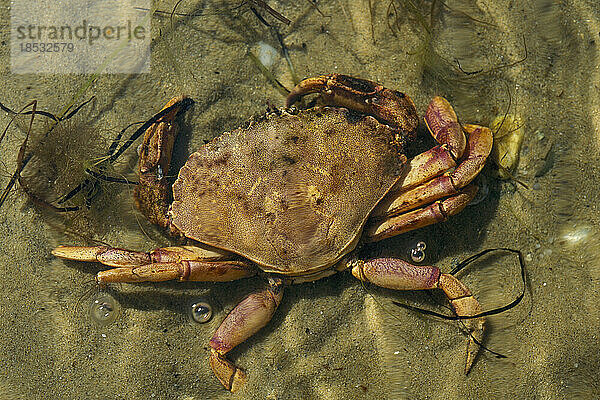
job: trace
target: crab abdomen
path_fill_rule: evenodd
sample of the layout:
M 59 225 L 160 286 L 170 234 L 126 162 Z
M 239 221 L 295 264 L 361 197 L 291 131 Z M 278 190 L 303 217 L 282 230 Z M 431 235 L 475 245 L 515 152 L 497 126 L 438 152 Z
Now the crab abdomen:
M 358 116 L 344 109 L 318 108 L 293 114 L 284 112 L 271 115 L 249 126 L 222 135 L 190 156 L 173 187 L 174 200 L 171 210 L 172 223 L 188 237 L 203 243 L 237 253 L 255 262 L 267 271 L 296 275 L 327 268 L 332 265 L 353 248 L 371 211 L 396 182 L 406 159 L 401 153 L 401 145 L 396 141 L 394 132 L 371 117 Z

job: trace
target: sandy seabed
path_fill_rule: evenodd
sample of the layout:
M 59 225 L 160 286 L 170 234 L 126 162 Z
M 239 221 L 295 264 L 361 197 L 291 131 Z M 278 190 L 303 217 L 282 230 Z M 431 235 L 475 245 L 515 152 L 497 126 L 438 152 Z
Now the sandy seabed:
M 89 211 L 58 215 L 35 206 L 21 190 L 14 191 L 0 210 L 0 284 L 4 299 L 0 308 L 0 399 L 58 398 L 63 399 L 482 399 L 592 399 L 600 397 L 600 315 L 599 148 L 600 144 L 599 7 L 594 1 L 505 1 L 451 2 L 434 14 L 429 46 L 421 47 L 427 37 L 417 18 L 403 10 L 401 1 L 381 2 L 334 0 L 317 3 L 269 1 L 269 5 L 292 21 L 288 27 L 261 8 L 257 10 L 281 32 L 297 74 L 301 77 L 337 72 L 373 80 L 411 95 L 421 114 L 432 96 L 443 95 L 453 103 L 461 121 L 487 125 L 508 109 L 523 120 L 524 140 L 514 178 L 527 186 L 497 179 L 492 166 L 483 172 L 488 196 L 447 222 L 385 241 L 367 250 L 375 256 L 404 256 L 417 240 L 427 242 L 427 260 L 447 272 L 468 256 L 490 247 L 513 247 L 525 253 L 528 278 L 525 298 L 515 309 L 489 318 L 485 346 L 508 357 L 500 359 L 482 350 L 469 376 L 464 376 L 465 340 L 458 325 L 392 306 L 392 300 L 441 310 L 426 293 L 400 293 L 360 284 L 348 273 L 286 289 L 283 302 L 269 325 L 233 352 L 233 359 L 249 373 L 245 389 L 233 395 L 223 390 L 208 366 L 208 341 L 223 318 L 245 295 L 263 284 L 259 278 L 229 283 L 169 283 L 112 286 L 109 290 L 123 308 L 115 324 L 97 327 L 87 314 L 95 292 L 87 293 L 99 265 L 68 262 L 51 257 L 50 250 L 60 244 L 87 244 L 90 237 L 118 247 L 146 250 L 171 243 L 144 219 L 132 206 L 130 189 L 123 185 L 108 185 Z M 162 13 L 152 20 L 152 72 L 138 75 L 104 74 L 85 92 L 84 99 L 94 95 L 97 99 L 74 117 L 71 129 L 61 129 L 25 172 L 35 190 L 44 190 L 48 198 L 64 192 L 87 161 L 102 154 L 118 131 L 132 122 L 149 119 L 172 96 L 185 92 L 197 102 L 188 114 L 176 161 L 214 137 L 265 111 L 268 104 L 283 105 L 283 96 L 265 80 L 246 53 L 259 53 L 262 42 L 281 49 L 272 33 L 245 5 L 190 1 L 180 3 L 173 23 Z M 10 71 L 9 3 L 4 0 L 0 17 L 4 31 L 0 48 L 0 102 L 15 110 L 37 98 L 38 108 L 58 114 L 90 76 L 37 74 L 17 75 Z M 511 257 L 489 257 L 459 275 L 487 310 L 512 301 L 522 288 L 517 263 Z M 28 121 L 22 117 L 8 131 L 1 144 L 1 186 L 8 184 Z M 213 305 L 215 316 L 203 326 L 189 321 L 188 306 L 201 297 Z M 275 52 L 271 72 L 289 89 L 294 82 L 281 51 Z M 135 152 L 133 147 L 114 168 L 117 174 L 135 177 Z M 31 149 L 47 125 L 38 120 Z M 176 2 L 161 1 L 157 9 L 170 11 Z M 1 113 L 0 124 L 3 130 L 11 116 Z

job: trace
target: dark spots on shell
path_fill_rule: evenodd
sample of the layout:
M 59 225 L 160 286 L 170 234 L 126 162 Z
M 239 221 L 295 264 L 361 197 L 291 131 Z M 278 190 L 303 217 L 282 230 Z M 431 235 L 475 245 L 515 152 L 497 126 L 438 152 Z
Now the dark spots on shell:
M 278 201 L 279 208 L 282 212 L 287 210 L 289 209 L 289 205 L 286 199 L 282 198 Z
M 319 111 L 315 113 L 315 115 L 317 118 L 321 118 L 323 115 L 324 114 L 320 111 Z
M 275 221 L 276 216 L 275 215 L 273 212 L 266 212 L 264 215 L 264 220 L 266 225 L 273 225 Z
M 231 152 L 227 151 L 219 151 L 220 149 L 215 150 L 217 151 L 213 151 L 214 157 L 208 158 L 204 158 L 199 160 L 198 165 L 203 168 L 210 169 L 218 166 L 222 166 L 226 165 L 232 156 Z
M 336 134 L 336 130 L 332 128 L 328 128 L 330 129 L 325 129 L 324 132 L 326 136 L 330 137 L 335 135 Z
M 223 165 L 227 163 L 231 156 L 231 153 L 227 152 L 227 153 L 222 154 L 215 158 L 214 163 L 216 165 Z
M 288 165 L 292 165 L 296 163 L 297 161 L 297 160 L 289 156 L 285 155 L 284 154 L 281 158 L 282 162 Z
M 232 193 L 232 197 L 237 200 L 240 201 L 244 201 L 246 200 L 246 196 L 241 193 L 237 192 L 238 191 L 233 191 Z
M 290 140 L 292 143 L 297 144 L 300 138 L 298 137 L 300 136 L 292 136 L 290 139 Z

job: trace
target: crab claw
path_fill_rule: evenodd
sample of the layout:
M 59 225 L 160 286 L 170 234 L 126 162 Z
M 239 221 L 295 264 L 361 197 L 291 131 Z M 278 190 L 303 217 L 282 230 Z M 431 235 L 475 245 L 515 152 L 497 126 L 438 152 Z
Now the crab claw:
M 158 120 L 145 131 L 143 140 L 139 148 L 139 160 L 138 167 L 139 183 L 134 190 L 134 200 L 137 208 L 147 217 L 150 222 L 169 230 L 172 235 L 177 235 L 177 231 L 170 225 L 167 215 L 168 207 L 172 200 L 171 186 L 167 181 L 173 146 L 179 130 L 179 126 L 175 118 L 190 105 L 184 101 L 190 101 L 187 97 L 182 95 L 172 99 L 164 106 L 162 111 L 170 107 L 174 107 L 171 111 Z
M 320 93 L 324 102 L 329 105 L 343 107 L 372 116 L 392 127 L 402 130 L 410 134 L 414 133 L 418 125 L 418 119 L 415 105 L 411 98 L 404 93 L 386 88 L 375 82 L 339 74 L 331 74 L 305 79 L 292 89 L 286 100 L 286 107 L 291 106 L 303 96 L 310 93 Z
M 430 132 L 437 142 L 446 145 L 452 156 L 456 160 L 462 157 L 466 144 L 466 139 L 463 133 L 456 114 L 453 108 L 447 100 L 439 96 L 435 96 L 431 101 L 426 111 L 424 120 Z

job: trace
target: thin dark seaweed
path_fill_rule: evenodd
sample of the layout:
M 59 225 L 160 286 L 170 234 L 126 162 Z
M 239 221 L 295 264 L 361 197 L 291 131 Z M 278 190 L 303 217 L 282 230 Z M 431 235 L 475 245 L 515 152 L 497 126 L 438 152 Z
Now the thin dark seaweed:
M 508 248 L 490 248 L 492 249 L 487 249 L 466 259 L 457 265 L 450 273 L 452 276 L 477 259 L 493 251 L 504 251 L 513 253 L 518 255 L 521 271 L 521 277 L 523 284 L 523 290 L 517 297 L 517 298 L 507 305 L 471 316 L 444 315 L 433 311 L 415 307 L 394 301 L 394 304 L 401 307 L 424 314 L 434 316 L 448 320 L 461 320 L 478 318 L 498 314 L 517 306 L 524 296 L 526 288 L 526 274 L 524 258 L 521 251 Z
M 266 11 L 275 18 L 281 22 L 282 22 L 287 25 L 291 25 L 291 21 L 278 12 L 272 8 L 262 0 L 249 0 L 248 2 L 249 4 L 253 4 L 259 7 L 260 7 Z
M 127 129 L 135 124 L 131 124 L 119 132 L 117 136 L 111 144 L 107 153 L 107 157 L 103 162 L 111 164 L 126 150 L 130 147 L 132 143 L 136 140 L 151 126 L 174 109 L 181 107 L 176 116 L 180 115 L 193 105 L 194 101 L 190 98 L 186 98 L 162 110 L 140 126 L 123 144 L 120 148 L 116 148 L 123 134 Z M 97 181 L 87 178 L 68 193 L 57 200 L 57 204 L 62 204 L 74 197 L 78 193 L 83 190 L 93 194 L 97 184 Z M 126 179 L 113 177 L 103 174 L 107 166 L 99 165 L 99 172 L 93 171 L 89 168 L 85 171 L 94 177 L 107 181 L 130 184 L 138 184 Z

